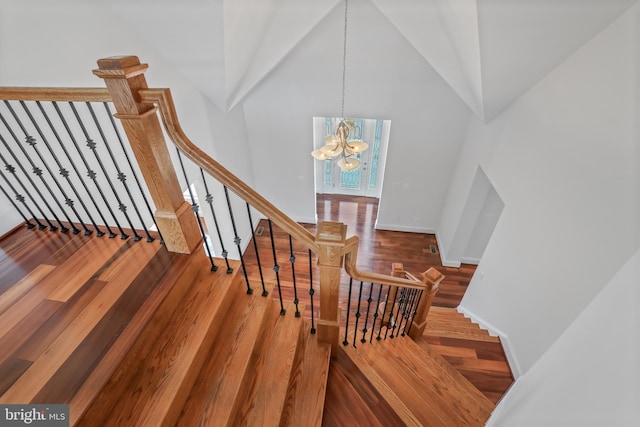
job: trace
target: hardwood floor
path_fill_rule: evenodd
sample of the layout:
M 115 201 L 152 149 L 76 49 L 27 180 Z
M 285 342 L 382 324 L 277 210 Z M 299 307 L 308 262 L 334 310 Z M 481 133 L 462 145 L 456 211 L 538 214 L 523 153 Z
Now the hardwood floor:
M 108 346 L 126 327 L 145 315 L 139 312 L 146 302 L 160 299 L 185 263 L 186 256 L 167 253 L 158 242 L 150 243 L 30 230 L 22 227 L 0 239 L 0 395 L 3 401 L 28 401 L 54 403 L 68 400 L 87 379 L 98 387 L 96 364 L 111 353 Z M 434 266 L 446 276 L 433 307 L 453 308 L 458 305 L 475 269 L 474 265 L 464 265 L 458 269 L 441 267 L 435 235 L 374 230 L 373 226 L 377 212 L 377 199 L 336 196 L 318 196 L 318 220 L 339 220 L 349 226 L 348 235 L 357 234 L 361 241 L 358 262 L 359 268 L 381 273 L 389 273 L 392 262 L 402 262 L 407 270 L 416 274 Z M 487 342 L 467 336 L 452 336 L 430 328 L 422 340 L 445 358 L 491 400 L 496 402 L 513 381 L 499 342 Z M 398 425 L 395 415 L 364 377 L 359 375 L 343 352 L 339 351 L 331 366 L 323 425 L 361 425 L 363 418 L 374 425 Z M 294 293 L 291 269 L 288 236 L 273 228 L 282 294 L 291 299 Z M 300 286 L 296 292 L 304 306 L 305 317 L 310 317 L 310 305 L 308 289 L 309 263 L 308 251 L 293 242 L 296 276 Z M 267 221 L 261 221 L 265 232 L 256 239 L 266 281 L 276 282 Z M 259 279 L 257 265 L 250 255 L 253 249 L 251 244 L 247 253 L 248 274 L 252 280 Z M 54 359 L 46 354 L 51 345 L 60 350 Z M 312 271 L 316 279 L 315 259 L 311 259 Z M 176 269 L 177 273 L 168 273 L 169 265 Z M 314 230 L 316 226 L 307 224 L 307 228 Z

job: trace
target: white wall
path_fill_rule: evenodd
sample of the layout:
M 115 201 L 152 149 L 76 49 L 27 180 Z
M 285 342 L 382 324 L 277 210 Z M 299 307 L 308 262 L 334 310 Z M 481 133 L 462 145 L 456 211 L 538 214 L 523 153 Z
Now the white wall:
M 491 123 L 485 125 L 474 119 L 469 129 L 443 212 L 438 232 L 444 259 L 451 245 L 477 166 L 481 166 L 505 203 L 505 208 L 460 308 L 505 337 L 509 357 L 516 374 L 527 372 L 638 248 L 638 165 L 638 124 L 640 97 L 638 90 L 640 74 L 638 28 L 640 24 L 639 9 L 636 5 L 557 68 Z
M 241 109 L 235 109 L 227 113 L 219 109 L 170 65 L 161 54 L 152 48 L 144 39 L 134 32 L 107 6 L 93 4 L 34 2 L 28 4 L 18 1 L 5 1 L 0 8 L 0 84 L 4 86 L 39 86 L 104 87 L 103 81 L 92 74 L 97 59 L 110 56 L 134 54 L 150 66 L 146 74 L 148 84 L 152 87 L 170 87 L 183 129 L 193 142 L 218 160 L 252 186 L 253 179 L 247 145 L 244 117 Z M 22 220 L 3 208 L 0 212 L 1 234 Z
M 520 426 L 576 427 L 591 426 L 637 426 L 640 419 L 640 334 L 640 293 L 637 285 L 640 281 L 640 250 L 626 262 L 623 267 L 542 357 L 515 384 L 493 413 L 488 425 L 513 427 Z

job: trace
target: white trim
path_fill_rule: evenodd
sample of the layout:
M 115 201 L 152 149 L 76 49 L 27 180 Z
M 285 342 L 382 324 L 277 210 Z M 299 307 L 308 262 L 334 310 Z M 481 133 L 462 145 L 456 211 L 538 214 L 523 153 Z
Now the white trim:
M 389 224 L 383 224 L 376 220 L 375 229 L 378 230 L 386 230 L 393 231 L 410 232 L 428 234 L 434 234 L 436 233 L 435 229 L 431 228 L 421 227 L 416 227 L 399 225 Z
M 459 305 L 456 310 L 469 318 L 474 322 L 480 325 L 484 329 L 488 330 L 491 335 L 499 337 L 509 365 L 515 380 L 522 375 L 520 366 L 516 356 L 512 349 L 508 336 L 497 328 L 494 327 L 489 323 L 480 317 L 476 315 L 461 305 Z
M 441 240 L 439 236 L 439 234 L 436 230 L 435 234 L 437 243 L 439 249 L 439 253 L 440 259 L 442 266 L 447 267 L 460 268 L 461 264 L 461 262 L 459 261 L 455 261 L 446 259 L 446 248 L 441 244 Z
M 480 261 L 480 259 L 474 258 L 462 258 L 461 261 L 461 263 L 468 264 L 479 265 Z

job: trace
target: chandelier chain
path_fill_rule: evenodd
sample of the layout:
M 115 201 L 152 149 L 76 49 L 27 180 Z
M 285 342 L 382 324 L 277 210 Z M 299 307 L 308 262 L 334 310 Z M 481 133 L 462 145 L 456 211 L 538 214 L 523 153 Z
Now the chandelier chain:
M 347 46 L 347 20 L 348 0 L 345 0 L 344 23 L 343 51 L 343 58 L 342 81 L 342 87 L 341 110 L 341 118 L 344 119 L 344 106 L 345 96 L 346 74 L 346 68 Z

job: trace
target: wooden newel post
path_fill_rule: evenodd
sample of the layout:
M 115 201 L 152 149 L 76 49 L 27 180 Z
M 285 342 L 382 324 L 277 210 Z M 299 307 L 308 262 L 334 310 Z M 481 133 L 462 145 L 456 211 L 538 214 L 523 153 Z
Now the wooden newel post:
M 138 90 L 148 88 L 144 74 L 149 66 L 142 64 L 136 56 L 108 57 L 97 61 L 99 69 L 92 71 L 95 75 L 103 79 L 110 93 L 117 112 L 115 117 L 120 119 L 151 195 L 156 207 L 155 219 L 168 250 L 172 252 L 191 253 L 202 242 L 195 216 L 189 203 L 185 202 L 166 144 L 154 105 L 139 103 Z
M 339 342 L 339 333 L 341 312 L 339 306 L 340 277 L 343 264 L 343 250 L 346 238 L 346 225 L 336 222 L 321 222 L 318 227 L 316 235 L 316 241 L 319 246 L 318 260 L 320 283 L 320 312 L 317 331 L 319 341 L 330 343 L 332 350 L 332 356 L 336 356 Z
M 440 283 L 444 278 L 442 274 L 434 268 L 431 268 L 422 274 L 423 278 L 422 282 L 426 285 L 427 289 L 425 290 L 419 303 L 413 323 L 409 332 L 410 337 L 415 340 L 423 335 L 427 324 L 427 316 L 435 296 L 438 292 Z

